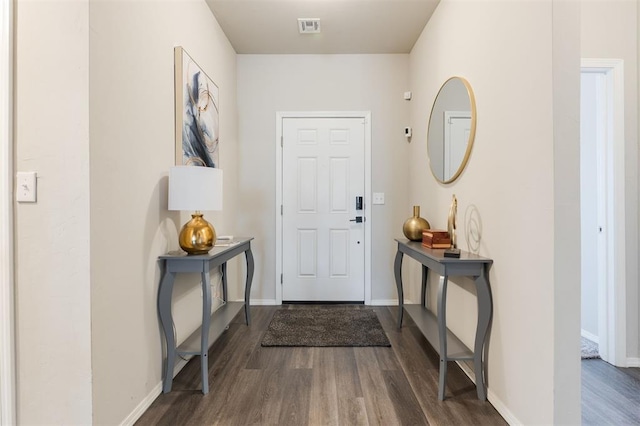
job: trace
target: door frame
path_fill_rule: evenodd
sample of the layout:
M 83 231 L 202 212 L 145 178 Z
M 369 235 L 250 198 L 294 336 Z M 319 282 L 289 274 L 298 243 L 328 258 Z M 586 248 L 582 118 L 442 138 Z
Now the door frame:
M 605 120 L 607 129 L 603 147 L 605 154 L 602 173 L 604 192 L 599 203 L 604 203 L 605 216 L 603 226 L 604 232 L 602 252 L 603 260 L 598 264 L 604 264 L 604 271 L 599 271 L 597 275 L 606 277 L 598 282 L 598 322 L 599 346 L 602 358 L 615 366 L 627 367 L 626 340 L 626 272 L 625 225 L 625 148 L 624 125 L 624 61 L 620 59 L 602 59 L 582 58 L 581 63 L 581 73 L 599 73 L 605 76 L 606 115 Z
M 364 118 L 364 168 L 365 172 L 364 183 L 364 252 L 364 267 L 365 305 L 371 305 L 371 229 L 372 225 L 370 211 L 372 197 L 371 190 L 371 111 L 277 111 L 276 116 L 276 196 L 275 205 L 276 227 L 276 263 L 275 274 L 276 294 L 276 304 L 282 304 L 283 243 L 283 218 L 282 214 L 283 192 L 282 182 L 283 164 L 283 149 L 282 145 L 283 133 L 283 119 L 288 118 Z
M 13 68 L 13 30 L 14 4 L 13 0 L 2 0 L 0 4 L 0 159 L 0 217 L 0 425 L 11 425 L 16 424 L 16 396 L 15 389 L 16 381 L 15 364 L 14 274 L 13 213 Z

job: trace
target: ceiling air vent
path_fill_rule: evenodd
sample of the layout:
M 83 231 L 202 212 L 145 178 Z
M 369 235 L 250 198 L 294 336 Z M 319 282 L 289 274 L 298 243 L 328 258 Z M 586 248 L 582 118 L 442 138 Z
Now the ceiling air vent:
M 321 33 L 320 26 L 320 18 L 298 18 L 298 26 L 300 34 Z

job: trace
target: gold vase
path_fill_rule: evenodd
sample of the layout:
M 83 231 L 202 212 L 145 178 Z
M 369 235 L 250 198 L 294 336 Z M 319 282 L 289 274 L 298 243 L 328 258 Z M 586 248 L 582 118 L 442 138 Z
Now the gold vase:
M 429 222 L 425 219 L 420 217 L 420 206 L 413 206 L 413 216 L 406 220 L 403 226 L 403 232 L 406 238 L 413 241 L 422 241 L 422 232 L 426 229 L 430 228 Z

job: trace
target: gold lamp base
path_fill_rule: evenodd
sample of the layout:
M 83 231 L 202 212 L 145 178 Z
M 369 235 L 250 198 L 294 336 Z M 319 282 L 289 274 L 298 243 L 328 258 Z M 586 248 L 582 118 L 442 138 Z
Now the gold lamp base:
M 179 235 L 179 246 L 189 255 L 195 255 L 206 254 L 214 247 L 216 240 L 216 233 L 214 228 L 210 223 L 205 220 L 200 212 L 192 213 L 192 219 L 183 226 Z

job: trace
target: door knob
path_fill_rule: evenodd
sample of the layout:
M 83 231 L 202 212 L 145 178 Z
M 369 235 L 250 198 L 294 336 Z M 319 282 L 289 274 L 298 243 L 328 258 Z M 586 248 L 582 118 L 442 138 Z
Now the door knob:
M 363 217 L 361 216 L 356 216 L 356 218 L 355 219 L 351 219 L 350 222 L 362 223 L 363 221 Z

